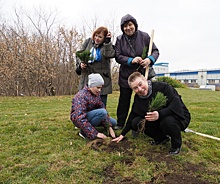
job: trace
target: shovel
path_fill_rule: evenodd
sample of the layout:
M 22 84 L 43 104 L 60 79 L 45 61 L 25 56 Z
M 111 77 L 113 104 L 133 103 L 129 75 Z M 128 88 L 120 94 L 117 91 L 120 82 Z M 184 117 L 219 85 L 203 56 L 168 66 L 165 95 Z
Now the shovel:
M 148 56 L 150 56 L 152 51 L 153 42 L 154 32 L 154 28 L 151 33 L 150 44 L 149 42 Z M 147 79 L 148 78 L 149 70 L 149 66 L 147 66 L 145 72 L 145 78 Z

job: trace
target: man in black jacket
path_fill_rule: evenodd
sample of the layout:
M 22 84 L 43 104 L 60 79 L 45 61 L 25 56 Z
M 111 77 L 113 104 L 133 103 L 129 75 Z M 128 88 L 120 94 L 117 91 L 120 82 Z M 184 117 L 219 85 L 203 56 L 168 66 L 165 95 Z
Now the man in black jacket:
M 188 110 L 177 91 L 173 87 L 166 83 L 162 82 L 153 82 L 145 78 L 140 72 L 135 72 L 129 76 L 128 81 L 129 85 L 136 94 L 135 95 L 134 100 L 130 114 L 126 125 L 122 131 L 120 136 L 112 140 L 117 142 L 121 141 L 124 137 L 131 129 L 134 131 L 138 131 L 140 127 L 140 122 L 144 120 L 145 122 L 144 129 L 144 133 L 155 140 L 151 143 L 154 145 L 157 145 L 161 143 L 169 141 L 171 138 L 171 148 L 168 154 L 177 154 L 180 152 L 182 144 L 181 131 L 184 131 L 190 123 L 190 114 Z M 166 103 L 162 107 L 155 111 L 149 112 L 149 105 L 159 92 L 162 93 L 165 98 L 166 96 Z

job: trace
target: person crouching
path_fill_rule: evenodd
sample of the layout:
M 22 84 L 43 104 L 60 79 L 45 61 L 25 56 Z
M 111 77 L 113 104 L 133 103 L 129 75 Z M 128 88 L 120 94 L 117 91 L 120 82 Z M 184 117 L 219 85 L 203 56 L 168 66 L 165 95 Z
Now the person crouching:
M 99 126 L 103 126 L 109 130 L 109 133 L 112 138 L 115 138 L 115 134 L 112 128 L 113 125 L 114 127 L 117 123 L 116 119 L 110 117 L 106 109 L 104 104 L 101 99 L 100 94 L 103 84 L 104 86 L 104 81 L 101 75 L 97 73 L 93 73 L 88 76 L 88 84 L 84 86 L 83 90 L 78 91 L 72 100 L 72 105 L 71 109 L 70 118 L 73 123 L 76 127 L 80 129 L 79 135 L 84 138 L 87 138 L 91 140 L 98 138 L 104 139 L 108 137 L 103 133 L 98 132 L 98 131 L 95 127 Z
M 130 87 L 135 93 L 134 101 L 126 125 L 123 129 L 120 136 L 111 141 L 120 142 L 129 131 L 132 130 L 137 132 L 139 129 L 140 121 L 145 120 L 144 134 L 148 135 L 149 137 L 153 138 L 152 145 L 156 145 L 161 144 L 170 140 L 171 142 L 171 147 L 168 154 L 174 155 L 179 154 L 181 149 L 182 143 L 181 131 L 184 131 L 188 126 L 190 122 L 191 117 L 190 113 L 185 105 L 182 100 L 176 89 L 167 83 L 163 82 L 147 80 L 140 72 L 135 72 L 129 76 L 128 81 Z M 162 93 L 167 99 L 167 103 L 158 110 L 154 110 L 153 112 L 149 112 L 149 105 L 159 92 Z

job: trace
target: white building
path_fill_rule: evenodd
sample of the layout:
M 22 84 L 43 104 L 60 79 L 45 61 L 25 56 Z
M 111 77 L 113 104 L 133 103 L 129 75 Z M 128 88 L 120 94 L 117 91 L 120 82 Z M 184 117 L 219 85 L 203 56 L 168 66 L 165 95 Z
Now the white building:
M 156 63 L 153 65 L 154 71 L 155 69 L 156 74 L 167 73 L 169 72 L 169 66 L 168 68 L 169 63 L 168 63 L 162 62 L 164 63 Z
M 194 71 L 183 71 L 169 72 L 169 70 L 168 63 L 157 63 L 159 64 L 155 64 L 154 67 L 156 73 L 158 77 L 163 76 L 165 76 L 173 78 L 177 80 L 181 81 L 181 83 L 192 84 L 196 84 L 200 86 L 203 85 L 220 85 L 220 69 L 210 69 L 208 70 L 206 69 Z

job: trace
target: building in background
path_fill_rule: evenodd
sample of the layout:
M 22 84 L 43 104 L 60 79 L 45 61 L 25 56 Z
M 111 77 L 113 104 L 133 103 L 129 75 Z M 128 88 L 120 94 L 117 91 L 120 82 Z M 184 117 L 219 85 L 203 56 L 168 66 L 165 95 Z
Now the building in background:
M 169 72 L 169 66 L 168 68 L 169 63 L 165 62 L 160 62 L 162 63 L 156 63 L 153 65 L 154 71 L 155 69 L 156 74 L 164 74 Z
M 188 85 L 189 86 L 197 85 L 200 86 L 211 85 L 220 86 L 220 69 L 203 69 L 195 71 L 184 70 L 184 71 L 169 72 L 169 63 L 165 63 L 165 62 L 163 63 L 158 63 L 154 65 L 154 68 L 156 73 L 158 77 L 165 76 L 173 78 L 180 81 L 182 83 L 184 83 Z

